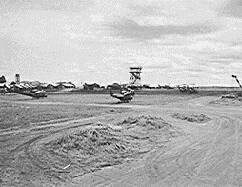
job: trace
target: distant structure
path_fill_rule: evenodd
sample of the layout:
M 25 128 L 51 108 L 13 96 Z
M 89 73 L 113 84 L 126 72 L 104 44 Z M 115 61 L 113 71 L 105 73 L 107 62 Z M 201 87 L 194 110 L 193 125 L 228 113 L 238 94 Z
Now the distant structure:
M 232 76 L 236 81 L 238 84 L 241 89 L 242 87 L 242 86 L 239 81 L 236 75 L 232 75 Z
M 129 71 L 130 75 L 130 85 L 136 86 L 140 86 L 141 84 L 141 79 L 142 67 L 140 66 L 132 66 L 134 67 L 130 67 L 130 73 Z
M 18 84 L 20 83 L 20 74 L 15 74 L 15 83 Z
M 60 89 L 71 89 L 72 87 L 72 89 L 77 87 L 71 82 L 57 82 L 56 84 L 58 85 L 56 87 Z
M 5 76 L 1 76 L 0 79 L 0 83 L 6 83 L 6 79 Z

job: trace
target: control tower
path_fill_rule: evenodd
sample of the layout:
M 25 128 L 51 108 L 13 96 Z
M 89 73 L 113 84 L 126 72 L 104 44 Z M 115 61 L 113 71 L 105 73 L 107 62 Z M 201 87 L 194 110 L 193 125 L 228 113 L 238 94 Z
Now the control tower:
M 20 74 L 15 74 L 15 81 L 18 85 L 20 82 Z
M 142 67 L 140 66 L 132 66 L 134 67 L 130 67 L 130 73 L 129 71 L 130 75 L 130 85 L 140 86 L 141 84 L 141 79 Z

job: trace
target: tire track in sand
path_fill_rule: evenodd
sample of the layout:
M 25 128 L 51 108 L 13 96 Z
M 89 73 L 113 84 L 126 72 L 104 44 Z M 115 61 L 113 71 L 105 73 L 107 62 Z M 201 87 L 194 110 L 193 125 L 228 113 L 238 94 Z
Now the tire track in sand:
M 180 147 L 175 147 L 169 151 L 164 154 L 163 153 L 154 155 L 153 158 L 149 158 L 146 164 L 146 169 L 147 169 L 146 173 L 149 174 L 150 179 L 148 183 L 154 184 L 163 181 L 167 181 L 171 180 L 174 182 L 178 179 L 173 177 L 181 175 L 190 181 L 193 174 L 191 168 L 195 166 L 200 160 L 202 155 L 204 155 L 204 151 L 207 155 L 211 151 L 215 144 L 217 138 L 221 130 L 221 125 L 218 125 L 214 132 L 208 139 L 207 135 L 201 137 L 197 140 L 187 145 L 183 145 Z M 194 157 L 196 162 L 189 157 Z M 199 147 L 202 141 L 203 147 Z M 216 120 L 221 121 L 222 119 Z M 206 159 L 206 155 L 204 159 Z
M 1 133 L 2 138 L 10 136 L 22 136 L 26 135 L 25 140 L 22 142 L 18 143 L 18 145 L 4 154 L 6 158 L 4 161 L 3 167 L 0 168 L 4 171 L 10 167 L 9 163 L 13 161 L 13 158 L 15 163 L 18 163 L 19 157 L 18 155 L 21 155 L 21 158 L 26 157 L 27 161 L 26 164 L 30 163 L 38 169 L 43 174 L 47 176 L 51 176 L 55 178 L 64 182 L 63 178 L 62 178 L 57 174 L 66 171 L 61 168 L 51 168 L 47 167 L 45 163 L 41 162 L 35 153 L 35 145 L 40 141 L 45 138 L 54 136 L 59 133 L 62 134 L 67 130 L 91 125 L 99 120 L 105 119 L 108 117 L 116 116 L 116 113 L 112 113 L 110 114 L 106 114 L 89 118 L 80 119 L 76 120 L 72 120 L 65 122 L 44 125 L 42 126 L 43 130 L 36 131 L 33 129 L 40 128 L 39 126 L 28 129 L 23 129 L 15 131 Z M 12 171 L 18 173 L 21 168 L 17 166 L 10 166 L 15 169 Z M 48 127 L 54 127 L 50 129 L 45 129 Z M 19 165 L 26 165 L 23 163 Z M 123 116 L 123 113 L 119 114 Z
M 169 186 L 176 185 L 183 186 L 196 185 L 195 181 L 199 180 L 199 174 L 206 165 L 206 163 L 210 161 L 210 156 L 217 147 L 224 143 L 228 142 L 235 141 L 235 138 L 238 138 L 238 129 L 237 120 L 224 116 L 218 119 L 216 123 L 217 127 L 213 132 L 199 138 L 198 140 L 186 145 L 183 145 L 170 150 L 158 150 L 153 152 L 147 159 L 146 165 L 141 167 L 132 169 L 123 175 L 114 179 L 97 184 L 97 186 L 119 186 L 122 184 L 126 184 L 128 181 L 135 181 L 139 179 L 131 177 L 136 177 L 139 175 L 146 175 L 151 180 L 143 180 L 146 182 L 141 185 L 144 186 L 150 186 L 155 185 L 164 186 L 168 185 Z M 218 184 L 221 182 L 215 178 L 211 177 L 212 178 L 206 178 L 210 184 Z M 129 182 L 130 186 L 135 185 L 131 182 Z M 237 139 L 235 145 L 238 146 L 238 141 Z M 228 146 L 225 152 L 230 150 Z M 238 148 L 235 148 L 237 154 L 238 152 Z M 234 160 L 237 160 L 235 154 Z M 230 124 L 234 124 L 231 127 Z M 183 181 L 181 184 L 181 178 Z M 216 168 L 216 165 L 213 166 Z M 226 171 L 225 170 L 221 175 Z

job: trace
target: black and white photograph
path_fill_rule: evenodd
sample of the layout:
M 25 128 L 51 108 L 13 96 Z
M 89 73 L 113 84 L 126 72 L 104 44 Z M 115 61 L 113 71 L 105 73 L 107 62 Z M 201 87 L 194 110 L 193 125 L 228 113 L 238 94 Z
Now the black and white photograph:
M 223 187 L 242 187 L 242 0 L 0 0 L 0 187 L 7 187 Z

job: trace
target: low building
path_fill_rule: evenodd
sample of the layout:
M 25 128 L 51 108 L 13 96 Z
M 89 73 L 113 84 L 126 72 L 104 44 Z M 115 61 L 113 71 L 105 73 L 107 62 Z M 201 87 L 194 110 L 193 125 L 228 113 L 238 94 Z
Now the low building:
M 0 83 L 6 83 L 6 79 L 5 76 L 1 76 L 0 79 Z
M 59 85 L 55 83 L 42 83 L 41 86 L 42 89 L 45 90 L 57 89 Z
M 101 88 L 101 86 L 100 85 L 96 83 L 90 84 L 85 83 L 83 86 L 84 90 L 100 90 Z
M 58 86 L 55 86 L 59 89 L 73 88 L 77 88 L 76 87 L 72 82 L 57 82 L 56 85 Z
M 18 84 L 21 85 L 23 88 L 28 89 L 41 89 L 41 85 L 40 87 L 41 83 L 38 81 L 22 81 Z
M 4 83 L 0 83 L 0 93 L 5 93 L 6 89 L 6 84 Z

